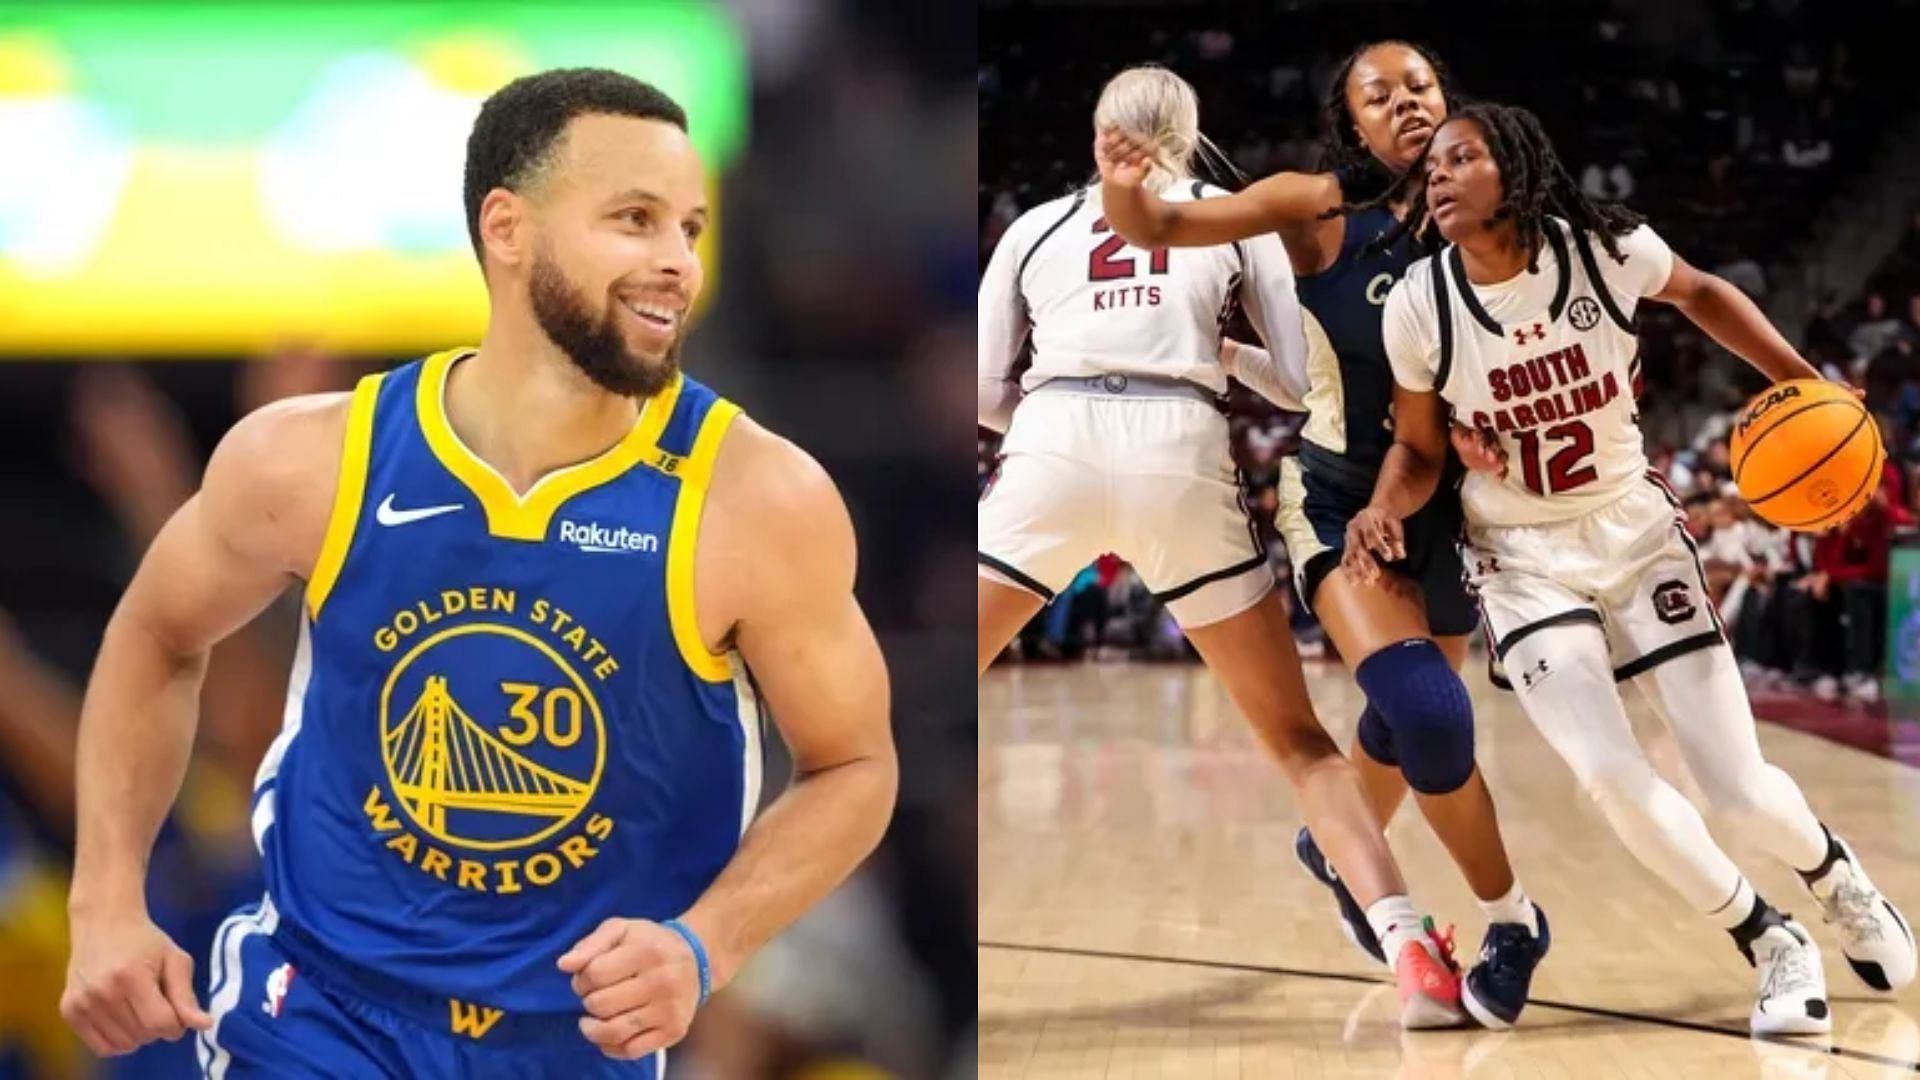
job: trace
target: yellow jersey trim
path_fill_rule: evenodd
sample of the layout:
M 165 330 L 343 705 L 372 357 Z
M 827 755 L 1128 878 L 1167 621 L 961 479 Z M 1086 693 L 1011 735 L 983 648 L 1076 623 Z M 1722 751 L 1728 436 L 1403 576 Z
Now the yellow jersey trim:
M 340 467 L 331 513 L 322 546 L 306 588 L 306 600 L 310 618 L 317 620 L 327 598 L 342 570 L 360 516 L 370 458 L 374 415 L 379 391 L 385 372 L 363 377 L 356 386 L 349 407 Z
M 727 655 L 710 652 L 702 637 L 695 612 L 694 557 L 704 501 L 719 445 L 741 409 L 729 401 L 717 400 L 704 417 L 688 456 L 675 468 L 681 482 L 671 522 L 666 562 L 668 610 L 672 632 L 682 659 L 697 676 L 710 683 L 730 682 L 732 673 Z
M 619 477 L 637 463 L 651 459 L 681 391 L 683 378 L 677 374 L 670 385 L 644 403 L 635 425 L 622 440 L 596 458 L 543 475 L 524 495 L 516 492 L 501 475 L 464 445 L 447 419 L 444 405 L 446 380 L 453 364 L 475 352 L 466 348 L 443 351 L 426 359 L 419 378 L 416 396 L 417 418 L 429 447 L 442 465 L 474 494 L 486 515 L 489 532 L 496 537 L 535 542 L 545 540 L 552 517 L 569 498 Z

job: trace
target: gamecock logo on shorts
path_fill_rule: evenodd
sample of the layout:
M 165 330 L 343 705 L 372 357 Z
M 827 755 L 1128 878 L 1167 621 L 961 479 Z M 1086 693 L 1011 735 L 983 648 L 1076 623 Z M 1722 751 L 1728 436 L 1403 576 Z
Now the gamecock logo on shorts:
M 1652 594 L 1652 602 L 1657 616 L 1663 623 L 1676 624 L 1687 621 L 1695 615 L 1696 609 L 1691 598 L 1689 586 L 1684 581 L 1671 580 L 1658 584 Z

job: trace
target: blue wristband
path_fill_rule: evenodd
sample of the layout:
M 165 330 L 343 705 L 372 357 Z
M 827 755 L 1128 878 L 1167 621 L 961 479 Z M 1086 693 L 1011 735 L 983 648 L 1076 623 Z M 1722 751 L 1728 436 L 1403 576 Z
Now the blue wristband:
M 689 946 L 696 960 L 699 980 L 699 998 L 698 1005 L 704 1005 L 710 994 L 710 967 L 707 953 L 700 939 L 693 931 L 677 919 L 669 919 L 660 924 L 679 935 Z

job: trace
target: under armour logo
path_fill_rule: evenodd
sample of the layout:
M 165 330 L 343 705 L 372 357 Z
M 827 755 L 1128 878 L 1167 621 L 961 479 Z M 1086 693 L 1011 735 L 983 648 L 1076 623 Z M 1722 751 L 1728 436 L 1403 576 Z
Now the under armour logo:
M 1545 334 L 1544 325 L 1537 322 L 1532 325 L 1531 331 L 1525 328 L 1519 328 L 1514 331 L 1517 344 L 1523 346 L 1527 344 L 1529 334 L 1533 335 L 1533 340 L 1544 340 Z
M 1531 670 L 1522 672 L 1521 677 L 1523 685 L 1530 688 L 1538 681 L 1542 680 L 1549 672 L 1547 661 L 1543 657 L 1535 663 Z

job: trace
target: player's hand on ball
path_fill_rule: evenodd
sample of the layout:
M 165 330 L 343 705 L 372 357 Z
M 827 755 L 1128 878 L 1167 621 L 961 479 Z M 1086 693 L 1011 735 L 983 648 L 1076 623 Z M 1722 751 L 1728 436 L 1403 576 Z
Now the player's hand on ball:
M 1096 162 L 1103 180 L 1128 188 L 1137 188 L 1143 184 L 1151 169 L 1151 149 L 1147 143 L 1115 127 L 1109 126 L 1101 129 L 1096 138 L 1094 149 Z
M 1367 507 L 1350 519 L 1341 566 L 1364 585 L 1378 581 L 1383 563 L 1398 561 L 1406 557 L 1402 520 L 1377 507 Z
M 104 1057 L 127 1054 L 156 1039 L 176 1040 L 188 1030 L 208 1030 L 213 1020 L 196 1002 L 192 986 L 193 960 L 142 912 L 136 916 L 107 919 L 75 919 L 72 929 L 73 944 L 65 988 L 60 1003 L 61 1015 L 93 1052 Z
M 1467 468 L 1504 477 L 1507 470 L 1507 456 L 1496 435 L 1484 430 L 1454 423 L 1450 427 L 1450 441 L 1456 453 Z
M 582 1034 L 610 1058 L 636 1060 L 678 1043 L 686 1034 L 700 1000 L 700 974 L 692 949 L 676 932 L 644 919 L 609 918 L 558 960 L 559 969 L 572 975 L 572 990 L 581 997 L 587 1014 L 580 1022 Z

